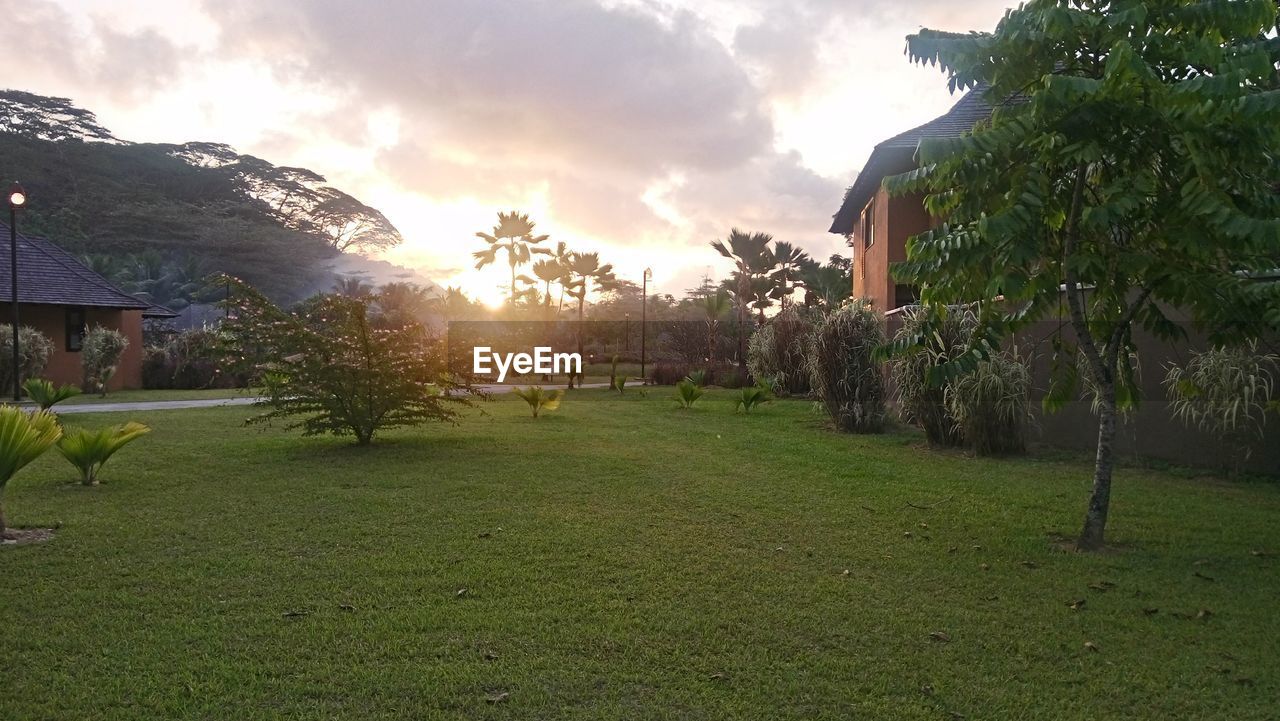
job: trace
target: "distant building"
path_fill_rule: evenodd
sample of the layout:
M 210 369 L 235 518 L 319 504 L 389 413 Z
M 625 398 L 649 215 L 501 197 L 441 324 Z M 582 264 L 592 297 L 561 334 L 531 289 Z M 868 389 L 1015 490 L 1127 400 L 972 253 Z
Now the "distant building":
M 56 383 L 82 384 L 81 344 L 88 328 L 99 325 L 122 332 L 130 342 L 109 385 L 110 390 L 140 388 L 142 383 L 141 370 L 143 350 L 142 327 L 144 317 L 173 317 L 172 311 L 145 302 L 124 292 L 48 239 L 18 233 L 19 311 L 21 325 L 35 328 L 53 341 L 54 351 L 42 376 Z M 0 323 L 9 323 L 12 292 L 8 225 L 0 222 Z

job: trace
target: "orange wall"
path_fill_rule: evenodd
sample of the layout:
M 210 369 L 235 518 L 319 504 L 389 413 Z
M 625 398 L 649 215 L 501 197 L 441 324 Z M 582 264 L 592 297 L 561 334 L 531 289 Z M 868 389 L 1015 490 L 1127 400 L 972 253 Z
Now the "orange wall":
M 882 188 L 873 197 L 856 222 L 853 237 L 854 258 L 853 277 L 853 297 L 870 299 L 874 307 L 883 312 L 897 307 L 895 285 L 890 273 L 890 265 L 906 260 L 906 243 L 909 238 L 933 227 L 933 222 L 924 207 L 922 195 L 891 197 Z M 874 238 L 870 248 L 866 248 L 864 237 L 866 225 L 864 220 L 869 210 L 874 216 Z
M 34 327 L 52 341 L 54 349 L 43 376 L 58 384 L 72 384 L 79 386 L 83 384 L 83 370 L 80 353 L 66 351 L 65 324 L 65 308 L 61 306 L 39 305 L 20 305 L 20 325 Z M 110 390 L 141 388 L 141 371 L 143 347 L 142 334 L 142 312 L 138 310 L 118 310 L 86 308 L 87 327 L 98 325 L 122 332 L 129 339 L 119 367 L 108 385 Z M 9 303 L 0 306 L 0 321 L 7 322 L 9 315 Z

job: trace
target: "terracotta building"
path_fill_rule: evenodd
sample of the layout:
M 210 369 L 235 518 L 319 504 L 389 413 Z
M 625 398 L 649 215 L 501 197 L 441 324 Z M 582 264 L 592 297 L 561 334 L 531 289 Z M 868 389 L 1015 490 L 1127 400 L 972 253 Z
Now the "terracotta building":
M 86 330 L 98 325 L 123 332 L 129 344 L 109 385 L 110 390 L 141 388 L 143 344 L 142 331 L 144 317 L 167 317 L 173 315 L 169 310 L 154 306 L 122 291 L 47 238 L 18 234 L 19 305 L 20 323 L 38 330 L 53 342 L 53 352 L 42 376 L 56 383 L 83 384 L 81 345 Z M 9 323 L 12 292 L 8 225 L 0 222 L 0 323 Z
M 920 142 L 926 138 L 960 137 L 972 130 L 976 123 L 990 117 L 993 108 L 983 99 L 983 88 L 968 93 L 945 115 L 879 143 L 874 149 L 864 168 L 847 192 L 829 232 L 845 236 L 853 250 L 853 295 L 857 298 L 869 298 L 878 310 L 886 312 L 913 302 L 917 298 L 916 288 L 895 283 L 890 274 L 890 264 L 906 260 L 906 243 L 909 238 L 930 229 L 936 224 L 925 209 L 922 196 L 914 195 L 891 197 L 881 186 L 884 178 L 917 168 L 916 152 Z

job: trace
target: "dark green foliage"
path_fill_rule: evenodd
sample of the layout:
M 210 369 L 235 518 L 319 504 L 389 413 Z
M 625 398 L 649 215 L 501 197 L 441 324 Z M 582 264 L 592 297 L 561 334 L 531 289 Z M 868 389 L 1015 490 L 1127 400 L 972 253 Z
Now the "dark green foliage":
M 824 315 L 814 334 L 808 368 L 815 392 L 838 430 L 857 433 L 878 433 L 883 430 L 886 410 L 883 363 L 877 359 L 875 352 L 884 342 L 884 318 L 864 303 L 853 303 Z
M 222 367 L 225 357 L 225 340 L 216 330 L 193 329 L 179 333 L 165 340 L 163 346 L 154 346 L 145 348 L 143 362 L 143 387 L 150 389 L 193 389 L 243 387 L 245 380 L 232 373 L 224 373 Z
M 917 62 L 940 65 L 953 88 L 980 87 L 997 111 L 969 137 L 923 141 L 918 153 L 922 168 L 885 181 L 894 193 L 925 193 L 930 213 L 948 222 L 909 241 L 907 260 L 896 269 L 897 279 L 921 288 L 921 300 L 927 306 L 979 302 L 978 325 L 969 348 L 939 367 L 935 376 L 946 377 L 972 370 L 1017 328 L 1035 320 L 1067 318 L 1099 399 L 1099 438 L 1094 486 L 1080 540 L 1081 548 L 1102 548 L 1109 505 L 1119 388 L 1128 382 L 1134 323 L 1163 338 L 1179 337 L 1186 330 L 1165 314 L 1170 307 L 1185 312 L 1217 342 L 1238 341 L 1280 329 L 1280 283 L 1257 281 L 1258 275 L 1275 271 L 1280 255 L 1280 80 L 1280 43 L 1266 37 L 1277 25 L 1275 0 L 1170 0 L 1140 1 L 1032 0 L 1007 13 L 993 33 L 962 35 L 926 30 L 908 38 L 908 54 Z
M 811 347 L 813 342 L 814 326 L 806 315 L 793 307 L 782 311 L 759 328 L 750 338 L 748 344 L 748 369 L 752 378 L 759 382 L 766 382 L 773 391 L 781 396 L 803 396 L 809 393 L 811 384 L 810 361 Z
M 752 386 L 745 386 L 741 388 L 736 403 L 736 408 L 745 413 L 751 413 L 756 408 L 763 404 L 771 402 L 774 398 L 769 386 L 763 383 L 759 383 Z
M 978 456 L 1024 453 L 1026 449 L 1027 428 L 1031 418 L 1029 409 L 1030 371 L 1025 361 L 1010 352 L 991 355 L 971 372 L 953 379 L 946 386 L 946 411 L 955 424 L 956 431 L 966 447 Z
M 20 380 L 38 377 L 44 370 L 53 351 L 52 341 L 36 329 L 26 326 L 19 326 L 19 358 Z M 12 356 L 13 352 L 12 331 L 9 324 L 0 325 L 0 395 L 12 392 L 13 386 Z
M 84 142 L 81 138 L 112 139 L 91 114 L 63 100 L 6 90 L 0 93 L 0 157 L 5 158 L 6 173 L 22 180 L 29 197 L 22 228 L 48 237 L 72 252 L 117 259 L 115 270 L 106 275 L 159 301 L 189 302 L 194 289 L 183 284 L 197 279 L 183 274 L 198 266 L 202 272 L 221 271 L 246 279 L 281 301 L 292 301 L 329 274 L 321 265 L 340 249 L 377 249 L 400 243 L 399 233 L 379 212 L 324 184 L 324 178 L 305 169 L 280 167 L 213 142 L 175 145 L 118 142 Z M 141 258 L 149 254 L 160 259 L 162 272 L 148 275 L 125 257 Z
M 224 326 L 229 346 L 244 349 L 241 364 L 257 358 L 269 411 L 253 420 L 258 422 L 285 419 L 289 428 L 300 428 L 306 436 L 326 434 L 354 437 L 358 445 L 368 445 L 379 430 L 436 421 L 451 422 L 458 416 L 454 407 L 470 405 L 473 392 L 447 372 L 441 346 L 417 323 L 393 328 L 382 327 L 371 321 L 370 300 L 333 295 L 319 296 L 286 314 L 246 287 L 237 287 L 236 312 Z

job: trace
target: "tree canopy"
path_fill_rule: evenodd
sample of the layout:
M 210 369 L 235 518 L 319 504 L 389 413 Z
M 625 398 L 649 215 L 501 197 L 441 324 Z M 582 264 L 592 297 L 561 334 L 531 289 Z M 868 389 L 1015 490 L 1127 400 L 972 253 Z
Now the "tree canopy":
M 925 30 L 908 38 L 908 52 L 915 61 L 942 67 L 953 89 L 976 88 L 996 107 L 992 118 L 964 138 L 925 140 L 919 150 L 920 169 L 885 180 L 891 192 L 925 192 L 928 211 L 945 222 L 908 242 L 908 259 L 894 270 L 899 280 L 921 286 L 921 300 L 935 317 L 945 315 L 947 304 L 978 302 L 980 325 L 968 353 L 938 369 L 940 376 L 969 371 L 1008 335 L 1031 321 L 1064 317 L 1072 333 L 1066 346 L 1078 348 L 1099 402 L 1099 442 L 1094 488 L 1079 546 L 1100 548 L 1108 510 L 1117 402 L 1132 396 L 1132 327 L 1137 324 L 1163 338 L 1186 333 L 1170 310 L 1185 313 L 1217 342 L 1231 342 L 1280 327 L 1280 284 L 1255 282 L 1257 276 L 1280 266 L 1280 91 L 1275 80 L 1280 41 L 1267 35 L 1277 23 L 1274 0 L 1032 0 L 1007 13 L 994 32 L 962 34 Z

